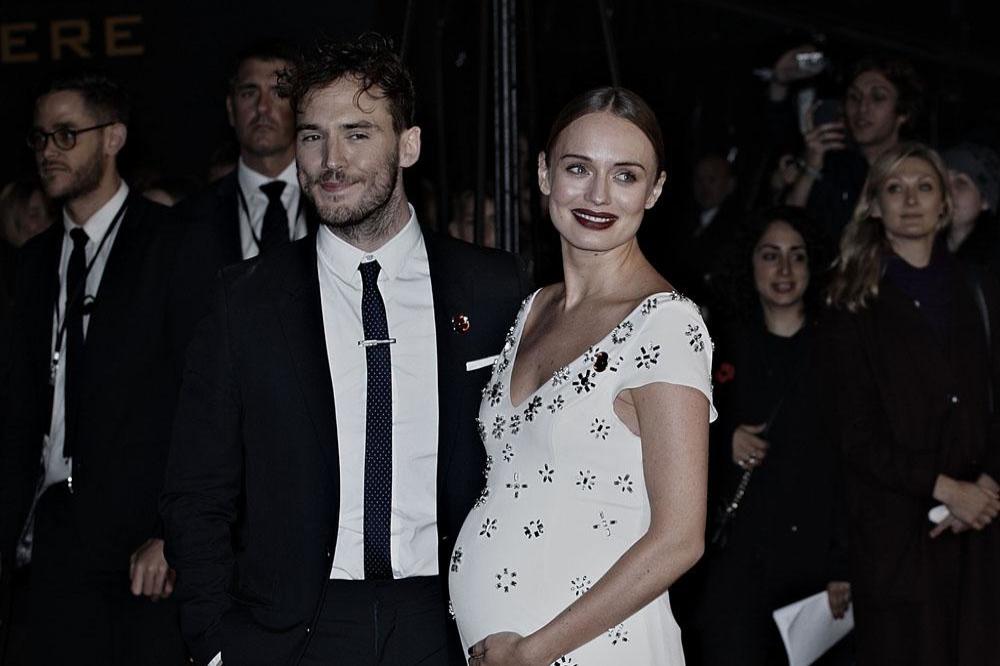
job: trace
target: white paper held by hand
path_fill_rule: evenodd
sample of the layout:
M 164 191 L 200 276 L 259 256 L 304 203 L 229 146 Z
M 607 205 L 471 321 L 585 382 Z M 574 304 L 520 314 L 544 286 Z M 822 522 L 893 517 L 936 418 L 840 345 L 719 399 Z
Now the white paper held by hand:
M 838 620 L 834 618 L 830 609 L 827 592 L 824 591 L 773 611 L 773 616 L 785 646 L 791 666 L 808 666 L 813 663 L 853 629 L 853 608 L 849 608 L 843 619 Z

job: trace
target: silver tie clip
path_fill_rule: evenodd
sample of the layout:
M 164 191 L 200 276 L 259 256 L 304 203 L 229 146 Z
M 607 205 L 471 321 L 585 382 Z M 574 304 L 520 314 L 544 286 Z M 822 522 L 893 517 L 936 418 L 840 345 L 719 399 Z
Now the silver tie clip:
M 396 343 L 396 338 L 389 338 L 387 339 L 371 339 L 358 341 L 359 346 L 367 347 L 371 347 L 383 344 L 392 344 Z

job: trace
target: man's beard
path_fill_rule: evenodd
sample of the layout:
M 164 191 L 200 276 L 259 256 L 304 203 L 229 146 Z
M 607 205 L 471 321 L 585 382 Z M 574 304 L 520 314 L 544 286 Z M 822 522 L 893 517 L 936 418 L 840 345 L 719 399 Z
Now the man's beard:
M 324 206 L 317 204 L 314 188 L 324 181 L 340 178 L 345 179 L 349 177 L 333 170 L 325 170 L 316 179 L 300 170 L 301 189 L 317 214 L 320 222 L 339 235 L 354 241 L 369 241 L 381 239 L 392 226 L 395 221 L 396 207 L 392 205 L 399 175 L 399 159 L 396 151 L 391 151 L 386 158 L 374 171 L 370 172 L 367 187 L 358 203 L 354 207 L 336 206 Z
M 92 158 L 83 163 L 77 170 L 70 170 L 68 182 L 59 190 L 52 190 L 49 181 L 43 176 L 42 180 L 47 194 L 50 198 L 60 201 L 70 201 L 94 192 L 99 187 L 104 169 L 105 157 L 98 149 Z

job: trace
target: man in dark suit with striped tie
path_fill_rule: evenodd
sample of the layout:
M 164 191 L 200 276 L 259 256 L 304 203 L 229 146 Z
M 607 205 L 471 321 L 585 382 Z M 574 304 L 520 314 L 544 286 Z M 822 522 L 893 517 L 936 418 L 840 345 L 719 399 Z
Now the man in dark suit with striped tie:
M 349 44 L 323 44 L 297 64 L 283 83 L 296 115 L 296 159 L 302 192 L 321 224 L 316 234 L 223 272 L 214 306 L 190 348 L 162 508 L 167 530 L 168 561 L 177 569 L 184 635 L 199 664 L 461 664 L 465 661 L 447 610 L 446 573 L 454 539 L 483 485 L 484 454 L 475 423 L 481 392 L 527 286 L 514 256 L 423 232 L 403 188 L 403 172 L 420 157 L 420 129 L 413 124 L 414 90 L 408 73 L 385 39 L 370 33 Z

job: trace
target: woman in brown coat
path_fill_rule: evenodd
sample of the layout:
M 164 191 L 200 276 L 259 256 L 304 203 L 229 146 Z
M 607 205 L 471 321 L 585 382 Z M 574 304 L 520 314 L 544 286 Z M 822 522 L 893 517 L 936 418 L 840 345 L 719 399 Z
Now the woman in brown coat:
M 939 156 L 921 144 L 903 144 L 880 157 L 873 165 L 852 221 L 845 231 L 829 297 L 834 310 L 830 331 L 840 437 L 847 477 L 851 572 L 855 610 L 859 666 L 926 665 L 970 666 L 1000 663 L 1000 502 L 1000 423 L 992 403 L 992 394 L 1000 385 L 996 348 L 1000 341 L 1000 295 L 994 282 L 957 264 L 937 238 L 950 219 L 951 205 Z M 927 513 L 938 504 L 948 508 L 948 517 L 935 527 Z

